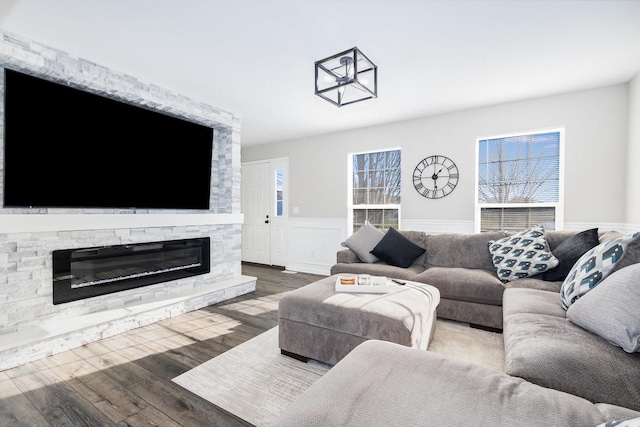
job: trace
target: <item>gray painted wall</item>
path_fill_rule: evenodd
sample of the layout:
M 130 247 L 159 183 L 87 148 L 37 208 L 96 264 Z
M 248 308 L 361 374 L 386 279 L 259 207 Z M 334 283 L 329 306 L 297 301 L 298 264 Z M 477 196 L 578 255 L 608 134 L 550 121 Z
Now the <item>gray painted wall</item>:
M 626 182 L 627 186 L 626 207 L 626 219 L 627 223 L 636 224 L 640 224 L 640 185 L 640 167 L 638 164 L 640 160 L 640 73 L 629 83 L 629 124 L 627 166 L 627 177 Z
M 402 220 L 450 220 L 473 221 L 474 215 L 476 137 L 560 127 L 565 127 L 565 222 L 584 223 L 624 223 L 626 219 L 627 179 L 627 157 L 631 154 L 640 159 L 640 153 L 628 149 L 629 84 L 621 84 L 600 88 L 491 106 L 436 116 L 314 137 L 263 145 L 242 147 L 242 162 L 288 156 L 290 168 L 290 216 L 302 218 L 347 218 L 347 161 L 349 153 L 396 147 L 402 148 L 403 189 Z M 418 161 L 431 154 L 442 154 L 454 159 L 460 170 L 461 180 L 452 194 L 441 200 L 428 200 L 417 194 L 412 185 L 412 173 Z M 638 82 L 634 86 L 634 109 L 640 109 Z M 640 223 L 640 209 L 632 209 L 635 222 Z M 293 214 L 293 207 L 299 207 L 299 214 Z M 636 181 L 640 179 L 639 173 L 632 176 Z M 640 128 L 636 117 L 634 129 Z

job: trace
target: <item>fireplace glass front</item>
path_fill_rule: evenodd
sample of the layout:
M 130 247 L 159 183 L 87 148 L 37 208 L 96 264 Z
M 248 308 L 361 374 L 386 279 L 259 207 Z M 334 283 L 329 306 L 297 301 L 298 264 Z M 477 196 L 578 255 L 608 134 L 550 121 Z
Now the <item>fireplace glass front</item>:
M 210 272 L 210 238 L 201 238 L 133 244 L 62 250 L 53 251 L 53 303 L 58 304 L 126 290 Z

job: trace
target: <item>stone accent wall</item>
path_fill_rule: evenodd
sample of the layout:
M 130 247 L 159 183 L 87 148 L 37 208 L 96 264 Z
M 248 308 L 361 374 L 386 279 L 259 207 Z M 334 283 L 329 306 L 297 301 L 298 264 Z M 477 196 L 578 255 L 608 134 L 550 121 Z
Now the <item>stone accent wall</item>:
M 214 128 L 214 142 L 210 207 L 208 211 L 189 211 L 117 209 L 20 209 L 0 207 L 0 222 L 14 215 L 41 215 L 54 224 L 58 214 L 90 215 L 94 214 L 129 215 L 172 214 L 182 218 L 176 226 L 118 228 L 94 230 L 81 229 L 75 230 L 31 231 L 8 232 L 0 235 L 0 338 L 56 320 L 67 319 L 147 301 L 173 294 L 199 293 L 206 286 L 241 276 L 241 225 L 236 221 L 228 224 L 184 225 L 184 217 L 202 214 L 240 214 L 240 120 L 236 116 L 86 60 L 72 57 L 66 53 L 16 35 L 0 31 L 0 67 L 12 69 L 155 110 L 194 121 Z M 211 237 L 211 273 L 117 293 L 54 306 L 52 302 L 52 250 L 61 249 L 167 240 L 207 236 Z M 0 110 L 0 202 L 3 185 L 4 145 L 4 113 Z M 0 68 L 0 109 L 4 109 L 4 74 Z M 241 293 L 249 292 L 251 287 L 242 287 Z M 232 292 L 226 298 L 236 296 Z
M 107 310 L 112 310 L 132 305 L 138 302 L 161 299 L 171 295 L 180 295 L 215 281 L 240 276 L 240 262 L 241 236 L 238 225 L 213 225 L 207 226 L 94 230 L 4 234 L 0 236 L 0 335 L 34 327 L 63 317 L 72 318 Z M 60 249 L 148 242 L 191 238 L 211 236 L 211 269 L 210 273 L 125 291 L 57 305 L 52 304 L 52 251 Z

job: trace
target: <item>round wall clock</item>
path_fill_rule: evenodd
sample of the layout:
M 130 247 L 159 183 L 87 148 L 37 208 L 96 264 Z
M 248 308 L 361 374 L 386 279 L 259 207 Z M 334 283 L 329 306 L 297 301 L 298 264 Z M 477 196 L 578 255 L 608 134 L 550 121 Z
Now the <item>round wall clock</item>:
M 417 164 L 413 174 L 413 183 L 418 193 L 427 198 L 435 199 L 444 197 L 452 192 L 455 188 L 459 179 L 459 174 L 457 166 L 452 160 L 445 156 L 439 155 L 433 155 L 424 159 Z

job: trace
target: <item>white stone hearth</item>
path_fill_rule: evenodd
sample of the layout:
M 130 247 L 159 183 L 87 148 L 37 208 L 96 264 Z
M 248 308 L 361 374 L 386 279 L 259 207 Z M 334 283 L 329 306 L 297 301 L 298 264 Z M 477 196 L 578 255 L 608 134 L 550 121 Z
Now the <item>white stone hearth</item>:
M 256 286 L 256 277 L 243 276 L 211 284 L 210 286 L 198 288 L 198 292 L 192 292 L 159 299 L 138 302 L 118 308 L 76 317 L 70 317 L 54 320 L 43 325 L 13 333 L 0 335 L 0 371 L 8 369 L 58 353 L 76 348 L 88 343 L 113 336 L 117 334 L 208 306 L 228 299 L 254 291 Z

